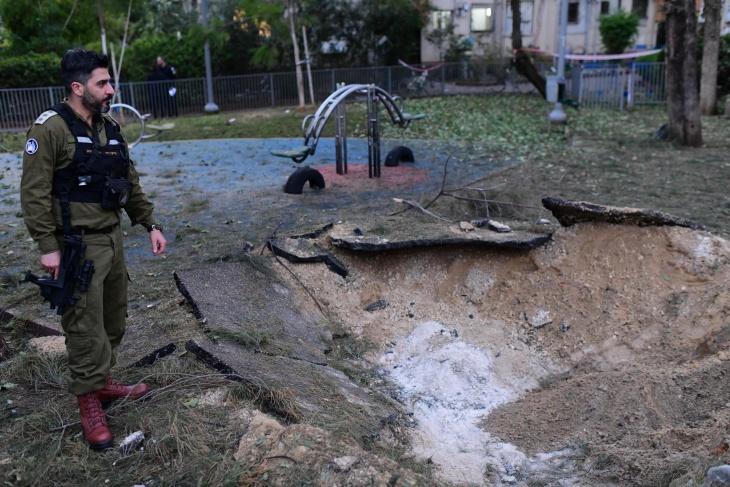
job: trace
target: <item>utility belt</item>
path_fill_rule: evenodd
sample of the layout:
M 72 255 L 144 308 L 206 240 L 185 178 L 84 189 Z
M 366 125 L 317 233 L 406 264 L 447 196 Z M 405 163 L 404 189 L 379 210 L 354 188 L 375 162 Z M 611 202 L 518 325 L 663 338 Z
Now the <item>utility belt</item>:
M 104 234 L 108 234 L 115 230 L 120 224 L 115 224 L 113 225 L 98 229 L 93 229 L 81 227 L 82 228 L 72 228 L 70 231 L 70 235 L 79 236 L 87 235 Z M 55 235 L 65 235 L 63 228 L 55 231 Z

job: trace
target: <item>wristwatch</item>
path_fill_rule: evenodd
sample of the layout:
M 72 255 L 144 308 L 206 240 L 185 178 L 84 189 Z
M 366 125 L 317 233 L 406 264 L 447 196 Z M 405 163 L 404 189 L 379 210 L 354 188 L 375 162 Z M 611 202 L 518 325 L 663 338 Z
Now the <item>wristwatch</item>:
M 157 230 L 162 231 L 162 227 L 161 226 L 156 224 L 152 224 L 148 229 L 148 232 L 150 232 L 154 230 Z

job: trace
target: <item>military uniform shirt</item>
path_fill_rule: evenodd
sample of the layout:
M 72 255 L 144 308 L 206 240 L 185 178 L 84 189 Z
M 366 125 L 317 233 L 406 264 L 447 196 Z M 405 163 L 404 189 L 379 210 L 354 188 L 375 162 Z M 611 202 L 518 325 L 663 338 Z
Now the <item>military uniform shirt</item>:
M 25 222 L 31 237 L 38 243 L 40 251 L 43 255 L 60 250 L 55 231 L 63 229 L 59 198 L 52 193 L 54 171 L 69 165 L 72 161 L 76 146 L 76 139 L 64 119 L 53 111 L 47 111 L 39 117 L 28 130 L 26 146 L 23 157 L 23 167 L 21 183 L 21 206 Z M 70 206 L 72 228 L 100 229 L 120 224 L 121 210 L 103 210 L 100 203 L 78 202 L 71 201 Z M 140 224 L 149 230 L 151 226 L 156 223 L 153 217 L 153 204 L 148 200 L 139 183 L 139 176 L 130 158 L 127 178 L 133 186 L 127 203 L 124 208 L 133 225 Z M 104 120 L 111 117 L 107 114 L 93 116 L 93 121 L 97 126 L 101 146 L 107 145 L 107 140 Z M 78 120 L 85 128 L 91 139 L 92 129 L 81 116 L 74 112 Z

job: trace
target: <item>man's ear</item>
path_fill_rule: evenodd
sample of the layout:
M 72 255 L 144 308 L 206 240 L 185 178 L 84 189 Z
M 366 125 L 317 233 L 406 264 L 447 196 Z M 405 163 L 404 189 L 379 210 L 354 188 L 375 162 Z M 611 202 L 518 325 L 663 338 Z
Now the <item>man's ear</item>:
M 76 96 L 81 97 L 82 97 L 84 93 L 85 87 L 82 83 L 76 82 L 72 82 L 71 87 L 72 91 Z

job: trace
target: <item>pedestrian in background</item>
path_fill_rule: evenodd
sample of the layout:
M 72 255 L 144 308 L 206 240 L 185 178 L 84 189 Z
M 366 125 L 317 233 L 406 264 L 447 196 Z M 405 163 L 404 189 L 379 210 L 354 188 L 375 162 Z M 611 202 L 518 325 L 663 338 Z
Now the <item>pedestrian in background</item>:
M 170 115 L 176 117 L 180 114 L 178 112 L 177 97 L 176 98 L 177 91 L 174 81 L 177 79 L 177 74 L 174 66 L 167 64 L 166 60 L 161 55 L 157 59 L 157 63 L 163 75 L 169 82 L 167 86 L 167 91 L 168 97 L 166 98 L 167 108 Z
M 147 79 L 147 91 L 151 106 L 151 110 L 153 118 L 166 117 L 167 93 L 166 83 L 162 83 L 167 79 L 160 68 L 159 64 L 155 61 L 152 65 L 150 74 Z

